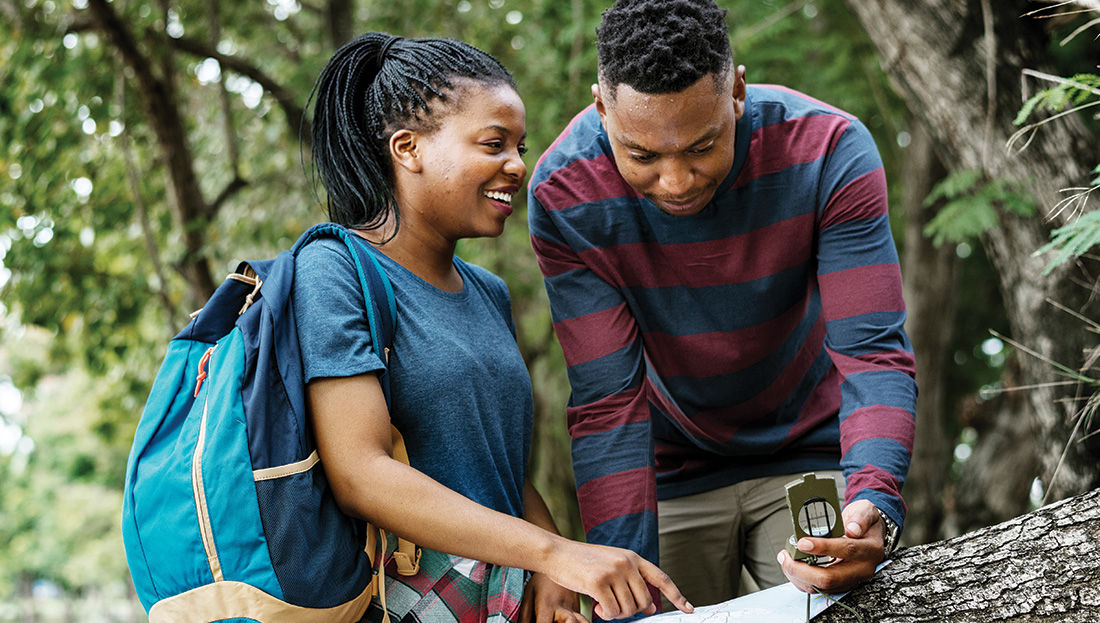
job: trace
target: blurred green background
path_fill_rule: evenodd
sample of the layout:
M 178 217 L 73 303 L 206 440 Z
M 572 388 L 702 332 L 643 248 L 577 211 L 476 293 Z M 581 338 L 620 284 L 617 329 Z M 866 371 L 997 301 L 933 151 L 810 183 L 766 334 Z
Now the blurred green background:
M 226 3 L 213 0 L 74 0 L 0 0 L 0 480 L 0 621 L 131 621 L 145 618 L 130 588 L 118 527 L 125 463 L 136 422 L 168 340 L 239 260 L 269 257 L 290 245 L 305 228 L 326 218 L 302 171 L 301 112 L 317 73 L 340 43 L 361 32 L 377 29 L 407 36 L 446 36 L 465 40 L 499 57 L 514 73 L 528 110 L 528 169 L 573 115 L 590 103 L 596 63 L 594 32 L 607 0 L 258 0 Z M 719 0 L 728 13 L 735 62 L 747 65 L 749 82 L 782 83 L 854 113 L 872 130 L 885 162 L 893 206 L 922 201 L 931 187 L 910 187 L 915 137 L 921 130 L 888 79 L 866 32 L 842 0 Z M 1016 352 L 988 329 L 1011 335 L 997 279 L 981 237 L 987 224 L 959 233 L 947 222 L 945 248 L 956 275 L 950 303 L 937 321 L 944 336 L 943 443 L 948 456 L 935 467 L 958 483 L 982 434 L 973 418 L 1006 381 Z M 511 290 L 520 345 L 533 379 L 537 417 L 532 471 L 563 532 L 580 537 L 563 409 L 570 393 L 520 204 L 500 239 L 462 241 L 458 254 L 503 276 Z M 1055 41 L 1088 21 L 1085 15 L 1052 20 L 1050 54 L 1065 73 L 1096 72 L 1091 34 L 1059 46 Z M 1034 508 L 1042 496 L 1042 481 L 1035 470 L 1019 475 L 1024 491 L 1008 513 Z M 938 517 L 921 540 L 941 538 L 974 525 L 974 518 Z M 924 229 L 896 208 L 891 217 L 903 259 L 908 254 L 906 231 Z M 968 186 L 957 179 L 950 197 L 968 196 Z M 118 19 L 106 26 L 94 16 L 105 11 Z M 980 76 L 968 86 L 982 90 Z

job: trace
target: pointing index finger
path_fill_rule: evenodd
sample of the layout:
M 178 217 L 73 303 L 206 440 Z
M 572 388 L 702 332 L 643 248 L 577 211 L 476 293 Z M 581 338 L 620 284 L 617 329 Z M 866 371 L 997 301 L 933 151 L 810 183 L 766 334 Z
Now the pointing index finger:
M 644 559 L 640 561 L 639 570 L 646 581 L 657 588 L 669 601 L 682 612 L 690 614 L 694 609 L 692 605 L 682 594 L 670 577 L 656 566 Z

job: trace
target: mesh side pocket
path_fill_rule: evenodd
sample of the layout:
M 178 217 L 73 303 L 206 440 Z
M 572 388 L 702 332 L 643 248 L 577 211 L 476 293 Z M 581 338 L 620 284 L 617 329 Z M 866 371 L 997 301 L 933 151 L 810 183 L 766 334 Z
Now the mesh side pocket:
M 305 472 L 255 483 L 262 521 L 272 563 L 286 602 L 304 607 L 323 608 L 335 606 L 355 598 L 365 589 L 373 574 L 369 559 L 363 551 L 364 541 L 363 523 L 344 515 L 336 504 L 320 464 Z

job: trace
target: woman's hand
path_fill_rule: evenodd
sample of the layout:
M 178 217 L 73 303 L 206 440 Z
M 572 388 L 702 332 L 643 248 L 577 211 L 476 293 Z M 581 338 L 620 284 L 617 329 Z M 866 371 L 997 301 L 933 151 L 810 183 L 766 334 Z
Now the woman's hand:
M 533 573 L 526 586 L 520 608 L 520 623 L 589 623 L 585 617 L 580 614 L 580 605 L 577 593 L 559 585 L 542 573 Z
M 597 602 L 593 614 L 602 619 L 622 618 L 638 614 L 653 614 L 658 610 L 648 585 L 656 587 L 672 604 L 685 613 L 693 612 L 693 608 L 668 576 L 653 564 L 629 550 L 605 546 L 580 543 L 562 539 L 551 556 L 546 575 L 559 585 L 587 595 Z

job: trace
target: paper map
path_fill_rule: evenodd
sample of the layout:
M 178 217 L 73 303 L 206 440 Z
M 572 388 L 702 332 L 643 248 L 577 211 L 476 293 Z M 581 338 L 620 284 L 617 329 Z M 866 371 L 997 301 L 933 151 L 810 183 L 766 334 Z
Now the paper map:
M 644 623 L 737 623 L 741 622 L 766 623 L 806 623 L 806 595 L 789 583 L 784 584 L 714 605 L 697 607 L 691 615 L 676 611 L 644 618 Z M 815 616 L 833 604 L 847 593 L 827 596 L 815 593 L 811 598 L 811 617 Z M 876 573 L 888 564 L 887 560 L 876 569 Z

